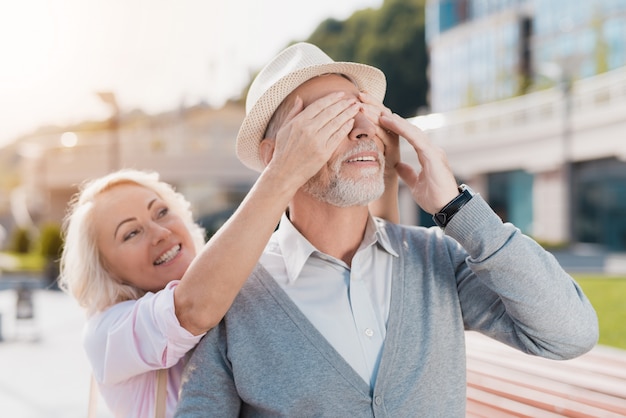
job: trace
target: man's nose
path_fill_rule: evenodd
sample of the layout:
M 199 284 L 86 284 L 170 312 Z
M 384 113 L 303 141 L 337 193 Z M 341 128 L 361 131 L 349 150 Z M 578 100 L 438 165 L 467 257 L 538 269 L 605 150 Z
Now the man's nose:
M 362 139 L 373 138 L 375 134 L 376 130 L 376 125 L 370 120 L 360 111 L 355 117 L 355 122 L 352 130 L 349 135 L 350 140 L 358 140 Z

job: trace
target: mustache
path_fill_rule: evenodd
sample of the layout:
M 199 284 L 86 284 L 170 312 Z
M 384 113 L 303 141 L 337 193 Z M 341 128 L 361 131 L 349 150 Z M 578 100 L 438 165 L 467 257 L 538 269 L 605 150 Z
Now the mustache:
M 378 148 L 374 140 L 372 139 L 368 139 L 364 140 L 358 140 L 355 146 L 354 146 L 343 154 L 340 160 L 343 161 L 347 159 L 351 156 L 358 153 L 372 151 L 377 153 L 380 162 L 383 163 L 384 161 L 384 154 Z

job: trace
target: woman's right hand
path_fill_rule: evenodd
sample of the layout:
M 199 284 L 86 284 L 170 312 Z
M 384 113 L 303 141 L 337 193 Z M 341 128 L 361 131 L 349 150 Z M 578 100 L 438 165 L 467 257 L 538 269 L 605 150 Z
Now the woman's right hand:
M 266 170 L 275 168 L 291 177 L 296 190 L 317 173 L 330 158 L 341 142 L 349 134 L 354 124 L 354 119 L 362 105 L 354 98 L 345 98 L 344 92 L 334 92 L 315 101 L 304 109 L 301 97 L 296 97 L 292 108 L 279 129 L 273 144 L 273 154 Z

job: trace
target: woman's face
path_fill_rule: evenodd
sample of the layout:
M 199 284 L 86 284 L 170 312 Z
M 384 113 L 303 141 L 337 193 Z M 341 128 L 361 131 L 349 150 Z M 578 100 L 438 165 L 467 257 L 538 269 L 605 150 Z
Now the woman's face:
M 195 247 L 191 236 L 182 219 L 177 215 L 170 211 L 168 206 L 154 191 L 136 184 L 118 184 L 97 196 L 94 203 L 94 217 L 97 245 L 107 270 L 119 281 L 147 291 L 157 291 L 162 289 L 171 281 L 181 278 L 195 256 Z

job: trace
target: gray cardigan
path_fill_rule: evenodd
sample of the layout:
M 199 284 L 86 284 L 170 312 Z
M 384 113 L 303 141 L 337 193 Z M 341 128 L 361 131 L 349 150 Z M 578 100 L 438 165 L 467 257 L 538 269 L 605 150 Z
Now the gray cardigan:
M 312 325 L 268 273 L 259 265 L 246 283 L 222 322 L 205 336 L 195 350 L 185 372 L 177 417 L 457 417 L 465 417 L 465 359 L 464 330 L 476 330 L 528 353 L 555 359 L 573 358 L 589 350 L 595 345 L 598 335 L 597 317 L 590 303 L 575 283 L 561 268 L 552 256 L 510 224 L 503 224 L 483 200 L 477 195 L 455 216 L 446 229 L 447 237 L 440 229 L 396 225 L 377 220 L 386 230 L 396 251 L 400 254 L 393 267 L 392 292 L 386 338 L 377 379 L 373 391 Z

